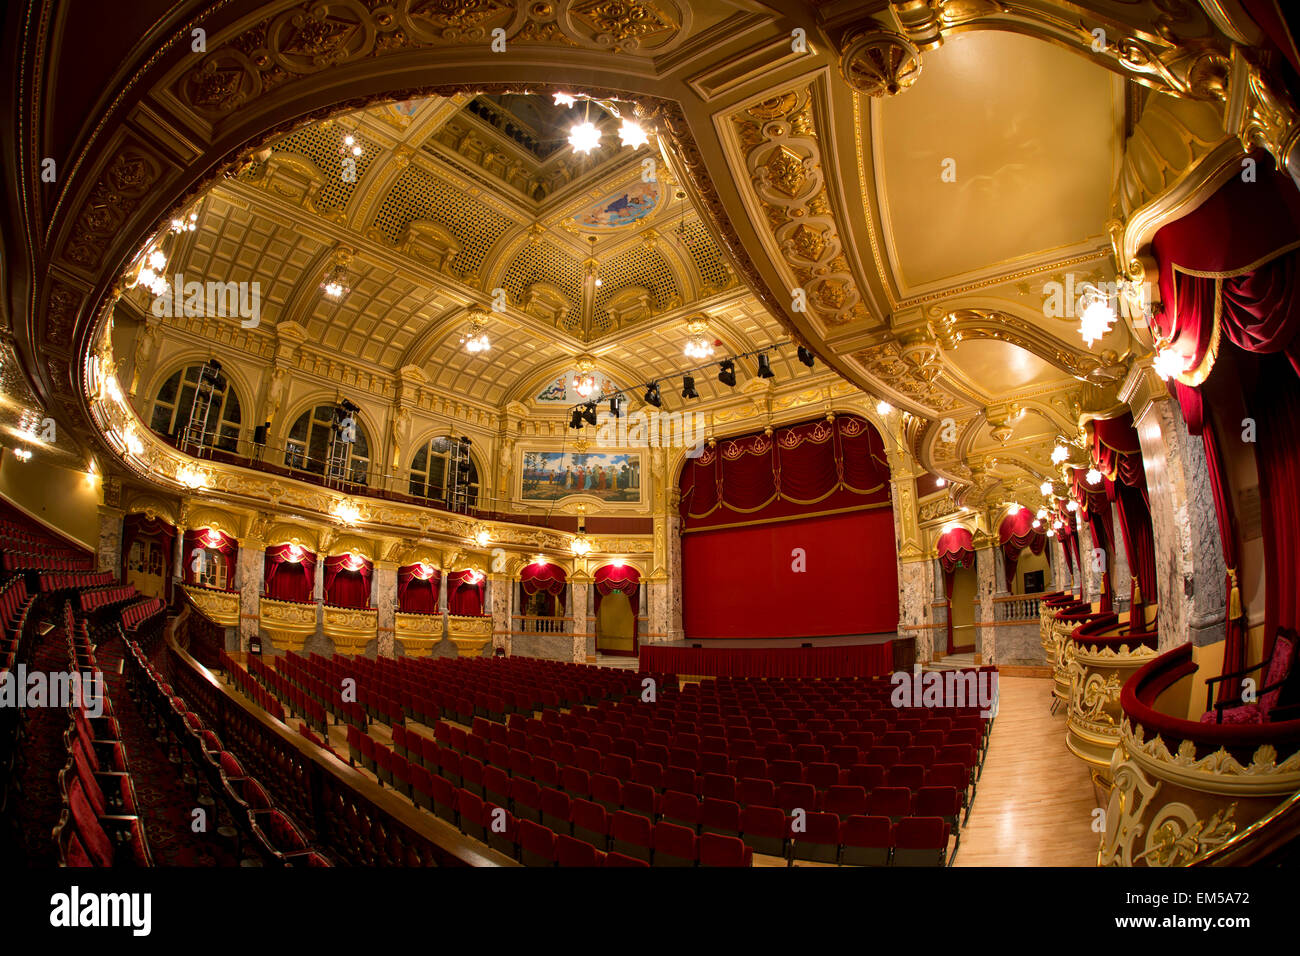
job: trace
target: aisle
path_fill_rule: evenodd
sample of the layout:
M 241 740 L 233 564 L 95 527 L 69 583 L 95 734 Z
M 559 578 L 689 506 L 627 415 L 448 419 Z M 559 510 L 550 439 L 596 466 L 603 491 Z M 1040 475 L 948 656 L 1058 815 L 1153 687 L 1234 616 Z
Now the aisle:
M 1001 677 L 999 681 L 1000 703 L 976 799 L 955 860 L 955 866 L 1096 866 L 1099 835 L 1093 831 L 1094 788 L 1086 765 L 1065 747 L 1065 713 L 1049 714 L 1053 682 L 1049 680 L 1023 677 Z

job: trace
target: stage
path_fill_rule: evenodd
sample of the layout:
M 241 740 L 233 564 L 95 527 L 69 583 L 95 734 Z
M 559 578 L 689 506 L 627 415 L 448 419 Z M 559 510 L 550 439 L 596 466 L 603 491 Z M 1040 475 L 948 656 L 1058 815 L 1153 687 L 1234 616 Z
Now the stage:
M 638 652 L 640 671 L 673 675 L 717 677 L 875 677 L 910 668 L 912 641 L 899 642 L 896 634 L 869 635 L 803 639 L 722 639 L 685 641 L 643 645 Z

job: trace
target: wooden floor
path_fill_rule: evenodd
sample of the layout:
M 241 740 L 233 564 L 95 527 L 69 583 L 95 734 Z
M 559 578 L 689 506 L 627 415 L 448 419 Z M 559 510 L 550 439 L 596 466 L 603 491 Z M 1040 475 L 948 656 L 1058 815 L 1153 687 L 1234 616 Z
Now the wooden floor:
M 1094 788 L 1085 764 L 1068 751 L 1065 742 L 1065 711 L 1063 707 L 1054 716 L 1049 713 L 1053 683 L 1049 680 L 1024 677 L 1002 677 L 999 681 L 999 707 L 974 805 L 954 862 L 955 866 L 1096 866 L 1100 834 L 1093 832 Z

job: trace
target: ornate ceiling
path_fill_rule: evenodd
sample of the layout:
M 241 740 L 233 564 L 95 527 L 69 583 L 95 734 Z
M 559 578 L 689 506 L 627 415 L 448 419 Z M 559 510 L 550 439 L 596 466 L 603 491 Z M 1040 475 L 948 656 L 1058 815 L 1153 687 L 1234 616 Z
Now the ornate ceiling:
M 40 149 L 55 148 L 66 177 L 18 202 L 6 240 L 17 263 L 5 291 L 21 359 L 43 402 L 84 421 L 84 356 L 103 303 L 148 235 L 178 211 L 198 210 L 198 228 L 184 237 L 171 264 L 198 276 L 262 282 L 264 324 L 299 323 L 308 342 L 387 372 L 415 368 L 434 386 L 491 409 L 526 401 L 589 353 L 616 383 L 639 382 L 682 367 L 686 320 L 706 313 L 722 353 L 748 351 L 793 335 L 846 380 L 899 409 L 918 468 L 945 476 L 958 503 L 1033 502 L 1057 435 L 1076 435 L 1079 412 L 1113 403 L 1121 381 L 1150 356 L 1151 336 L 1139 312 L 1090 345 L 1051 304 L 1058 288 L 1151 281 L 1149 238 L 1256 144 L 1295 166 L 1296 114 L 1237 4 L 1042 0 L 872 0 L 854 3 L 503 2 L 230 2 L 212 10 L 182 3 L 150 13 L 150 56 L 99 24 L 110 57 L 98 57 L 43 99 L 26 76 L 13 167 L 32 184 Z M 591 107 L 606 146 L 584 159 L 559 141 L 578 110 L 553 105 L 556 90 L 616 100 L 661 135 L 637 150 L 617 146 L 614 119 Z M 16 24 L 27 46 L 74 57 L 89 44 L 98 24 L 34 17 Z M 492 350 L 472 357 L 458 345 L 471 309 L 488 310 Z M 352 292 L 338 305 L 319 295 L 320 280 L 339 255 L 347 257 Z M 354 182 L 340 174 L 344 135 L 359 143 Z M 195 55 L 187 39 L 195 22 L 206 29 L 206 49 Z M 775 364 L 779 378 L 808 373 L 786 356 Z M 654 183 L 644 181 L 645 158 L 656 159 Z M 700 394 L 719 398 L 710 375 Z

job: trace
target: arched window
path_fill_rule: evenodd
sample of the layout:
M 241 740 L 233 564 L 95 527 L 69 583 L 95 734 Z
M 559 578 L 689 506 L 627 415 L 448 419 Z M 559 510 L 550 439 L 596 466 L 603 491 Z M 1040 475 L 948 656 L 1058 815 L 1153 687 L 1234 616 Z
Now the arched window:
M 414 496 L 434 499 L 446 502 L 453 483 L 451 470 L 456 454 L 457 441 L 447 435 L 433 438 L 415 452 L 412 459 L 409 480 L 409 493 Z M 476 507 L 479 490 L 479 476 L 472 458 L 466 454 L 465 461 L 468 465 L 463 481 L 468 507 Z
M 201 365 L 195 364 L 174 373 L 163 383 L 154 399 L 150 428 L 163 436 L 179 436 L 190 422 Z M 204 431 L 208 441 L 216 448 L 232 452 L 237 452 L 241 419 L 240 402 L 232 385 L 227 382 L 223 392 L 215 394 L 213 402 L 209 409 Z
M 336 405 L 321 405 L 301 414 L 294 423 L 286 439 L 285 463 L 288 467 L 325 476 L 336 418 Z M 370 460 L 367 437 L 359 418 L 354 416 L 353 441 L 344 460 L 346 480 L 367 485 Z

